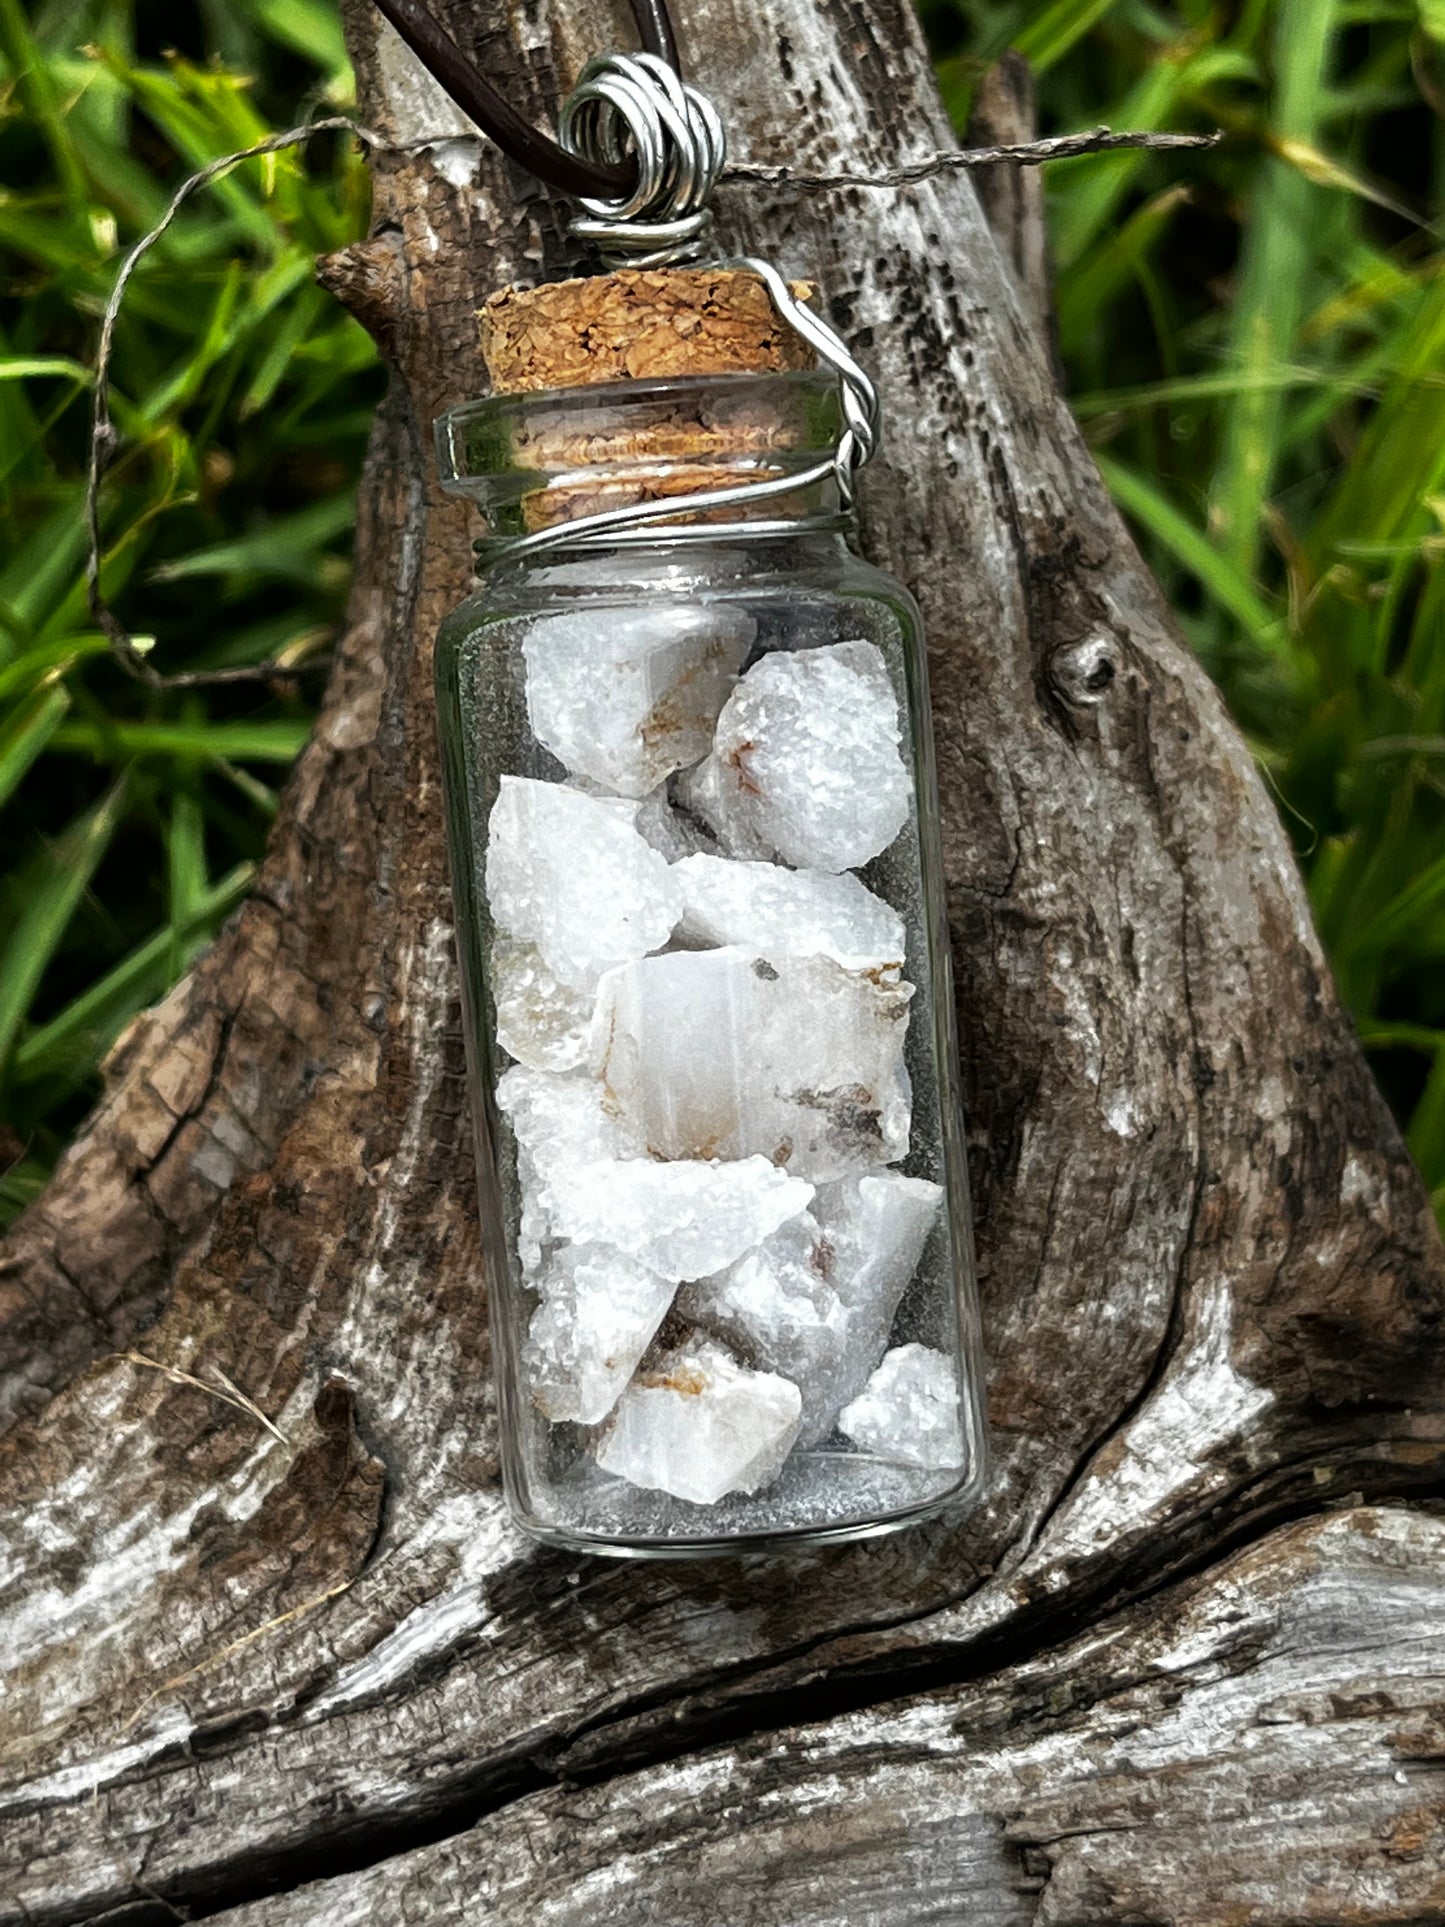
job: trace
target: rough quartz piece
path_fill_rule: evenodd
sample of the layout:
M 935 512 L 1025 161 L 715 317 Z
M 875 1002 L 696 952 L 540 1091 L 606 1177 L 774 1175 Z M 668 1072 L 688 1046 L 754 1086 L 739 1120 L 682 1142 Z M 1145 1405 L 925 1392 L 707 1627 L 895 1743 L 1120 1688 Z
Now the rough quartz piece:
M 511 1125 L 517 1149 L 518 1180 L 522 1198 L 519 1250 L 524 1276 L 534 1277 L 541 1265 L 544 1248 L 557 1239 L 555 1223 L 560 1203 L 585 1167 L 637 1155 L 641 1147 L 606 1109 L 602 1088 L 588 1076 L 563 1076 L 520 1066 L 508 1070 L 497 1083 L 496 1102 Z
M 749 1361 L 787 1376 L 801 1386 L 803 1407 L 798 1443 L 807 1448 L 831 1434 L 842 1406 L 858 1394 L 883 1354 L 900 1300 L 916 1270 L 943 1193 L 937 1184 L 888 1173 L 820 1188 L 813 1205 L 717 1276 L 683 1288 L 678 1309 L 700 1326 L 730 1340 Z
M 678 1311 L 705 1330 L 726 1338 L 750 1363 L 780 1373 L 798 1385 L 802 1398 L 798 1443 L 806 1448 L 831 1432 L 838 1410 L 851 1391 L 839 1389 L 839 1376 L 847 1355 L 852 1313 L 830 1281 L 831 1254 L 826 1235 L 812 1211 L 804 1211 L 715 1277 L 682 1287 Z M 856 1391 L 877 1359 L 877 1352 L 865 1364 L 852 1391 Z
M 603 1089 L 591 1077 L 557 1075 L 517 1065 L 503 1074 L 496 1087 L 497 1106 L 508 1116 L 520 1150 L 525 1151 L 548 1186 L 564 1183 L 580 1165 L 636 1155 L 640 1147 L 607 1105 Z
M 661 1490 L 694 1504 L 713 1504 L 731 1492 L 755 1493 L 774 1482 L 797 1434 L 802 1401 L 798 1386 L 776 1374 L 746 1369 L 718 1344 L 696 1337 L 660 1359 L 654 1368 L 641 1372 L 623 1395 L 595 1456 L 602 1469 L 639 1487 Z
M 875 1364 L 904 1292 L 914 1276 L 937 1217 L 943 1194 L 939 1184 L 889 1171 L 820 1188 L 814 1208 L 832 1246 L 834 1279 L 849 1305 L 876 1318 L 879 1344 L 870 1365 Z
M 775 855 L 796 867 L 836 872 L 862 865 L 891 845 L 907 820 L 913 795 L 902 753 L 898 706 L 881 651 L 868 641 L 856 640 L 804 650 L 766 654 L 743 677 L 721 711 L 711 755 L 686 782 L 683 799 L 717 831 L 729 855 L 748 857 Z
M 852 875 L 788 869 L 772 863 L 728 860 L 700 853 L 674 863 L 674 874 L 683 890 L 684 911 L 679 935 L 715 945 L 742 945 L 768 957 L 825 955 L 850 969 L 901 967 L 905 950 L 904 925 L 897 912 Z
M 635 827 L 637 804 L 618 799 L 593 797 L 568 786 L 505 775 L 490 816 L 485 885 L 492 916 L 504 935 L 533 946 L 559 982 L 583 992 L 593 989 L 602 971 L 664 945 L 681 913 L 681 891 L 665 859 L 644 840 Z
M 709 828 L 722 855 L 746 861 L 771 861 L 777 852 L 753 826 L 738 801 L 739 787 L 735 771 L 722 764 L 715 755 L 711 755 L 677 779 L 678 802 L 694 817 Z
M 889 1461 L 929 1469 L 963 1466 L 966 1456 L 959 1411 L 959 1391 L 953 1361 L 944 1354 L 915 1342 L 890 1349 L 869 1379 L 864 1391 L 844 1408 L 839 1417 L 839 1429 L 859 1447 Z
M 538 1282 L 542 1300 L 532 1318 L 524 1354 L 524 1365 L 537 1409 L 550 1421 L 600 1422 L 611 1411 L 669 1309 L 677 1286 L 631 1258 L 605 1247 L 567 1246 L 557 1253 Z
M 647 842 L 673 864 L 696 854 L 714 855 L 718 848 L 717 840 L 698 817 L 677 806 L 669 795 L 670 786 L 665 784 L 642 800 L 637 809 L 636 827 Z
M 529 721 L 536 736 L 570 771 L 590 778 L 618 795 L 641 799 L 674 772 L 708 754 L 716 721 L 757 630 L 747 613 L 725 605 L 677 605 L 661 599 L 645 606 L 568 613 L 534 621 L 523 644 Z
M 551 1221 L 557 1235 L 580 1244 L 602 1243 L 628 1254 L 671 1280 L 698 1278 L 724 1268 L 809 1204 L 813 1186 L 776 1168 L 760 1155 L 731 1162 L 705 1161 L 656 1162 L 649 1158 L 589 1163 L 571 1171 L 566 1187 L 551 1194 Z
M 574 1069 L 586 1061 L 591 1017 L 596 996 L 562 983 L 548 967 L 536 947 L 499 934 L 492 946 L 490 980 L 496 1011 L 498 1044 L 523 1065 L 558 1073 Z
M 656 1158 L 735 1159 L 759 1154 L 814 1182 L 828 1181 L 899 1160 L 908 1150 L 912 1100 L 902 1053 L 913 986 L 879 972 L 849 970 L 823 956 L 766 958 L 738 945 L 703 951 L 676 951 L 624 965 L 601 979 L 593 1022 L 591 1067 L 605 1084 L 618 1116 Z

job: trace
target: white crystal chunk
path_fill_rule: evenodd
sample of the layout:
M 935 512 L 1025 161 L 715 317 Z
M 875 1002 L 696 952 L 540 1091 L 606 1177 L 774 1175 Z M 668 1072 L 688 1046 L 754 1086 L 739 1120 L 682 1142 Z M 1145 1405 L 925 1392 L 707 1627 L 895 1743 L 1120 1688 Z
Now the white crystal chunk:
M 628 1254 L 671 1280 L 698 1278 L 724 1268 L 808 1205 L 813 1194 L 812 1186 L 780 1170 L 758 1155 L 732 1162 L 684 1161 L 659 1164 L 649 1158 L 588 1163 L 573 1171 L 565 1187 L 550 1194 L 551 1222 L 559 1236 L 580 1244 L 605 1244 Z
M 629 1257 L 604 1247 L 567 1246 L 557 1253 L 538 1282 L 542 1300 L 532 1319 L 524 1352 L 524 1365 L 537 1409 L 550 1421 L 600 1422 L 611 1411 L 671 1305 L 676 1285 Z
M 942 1469 L 964 1465 L 966 1457 L 959 1410 L 959 1391 L 953 1361 L 943 1353 L 912 1342 L 889 1350 L 869 1379 L 864 1391 L 842 1409 L 838 1427 L 861 1448 L 889 1461 L 930 1469 Z
M 485 889 L 498 928 L 516 941 L 533 944 L 548 968 L 561 983 L 584 992 L 594 987 L 600 972 L 665 944 L 681 913 L 681 891 L 665 859 L 644 840 L 635 827 L 636 803 L 592 796 L 564 785 L 505 775 L 490 816 Z
M 747 613 L 724 605 L 678 605 L 661 598 L 651 604 L 627 609 L 599 608 L 535 620 L 523 644 L 529 721 L 538 740 L 568 768 L 625 797 L 642 798 L 677 770 L 708 754 L 716 721 L 757 630 Z
M 554 1072 L 564 1072 L 585 1063 L 595 995 L 562 983 L 550 969 L 535 946 L 499 934 L 492 946 L 490 980 L 496 1010 L 497 1039 L 502 1048 L 523 1065 Z
M 728 1338 L 749 1361 L 787 1376 L 799 1385 L 804 1401 L 798 1444 L 813 1446 L 832 1432 L 842 1406 L 858 1394 L 884 1352 L 899 1302 L 915 1273 L 942 1196 L 940 1186 L 889 1172 L 820 1188 L 811 1210 L 800 1214 L 721 1274 L 684 1288 L 678 1309 L 703 1328 Z
M 773 846 L 753 827 L 739 801 L 739 787 L 735 773 L 724 766 L 713 754 L 683 773 L 676 782 L 679 803 L 710 829 L 722 854 L 740 860 L 771 861 L 775 854 Z
M 766 862 L 732 861 L 700 853 L 674 863 L 674 874 L 682 886 L 684 906 L 681 936 L 710 944 L 744 946 L 768 957 L 824 955 L 851 969 L 902 966 L 905 948 L 904 925 L 897 912 L 852 875 L 789 869 Z
M 673 864 L 696 854 L 714 854 L 718 847 L 716 839 L 698 818 L 677 807 L 669 797 L 669 785 L 663 785 L 642 800 L 637 809 L 636 827 L 647 842 Z
M 716 1277 L 683 1287 L 678 1300 L 679 1311 L 707 1331 L 726 1337 L 749 1362 L 783 1375 L 799 1386 L 802 1400 L 798 1442 L 806 1448 L 828 1434 L 849 1391 L 840 1387 L 840 1373 L 847 1355 L 852 1313 L 830 1281 L 831 1255 L 825 1232 L 812 1212 L 802 1212 Z M 857 1381 L 860 1386 L 877 1358 L 877 1353 L 865 1363 Z
M 656 1158 L 740 1158 L 759 1154 L 814 1182 L 835 1179 L 900 1159 L 908 1149 L 912 1100 L 902 1053 L 913 986 L 878 971 L 853 971 L 821 956 L 765 958 L 739 946 L 672 952 L 624 965 L 601 979 L 593 1025 L 591 1066 L 606 1086 L 618 1116 Z
M 832 1247 L 833 1277 L 847 1304 L 876 1317 L 879 1335 L 878 1351 L 869 1365 L 875 1364 L 904 1292 L 916 1273 L 926 1243 L 936 1221 L 943 1194 L 940 1184 L 888 1171 L 820 1188 L 813 1207 Z
M 562 1185 L 581 1165 L 636 1155 L 640 1147 L 607 1106 L 602 1088 L 591 1077 L 558 1075 L 519 1066 L 511 1068 L 498 1080 L 495 1100 L 509 1119 L 520 1150 L 525 1151 L 545 1183 L 551 1187 Z
M 588 1076 L 563 1076 L 520 1066 L 508 1070 L 498 1081 L 495 1100 L 511 1126 L 517 1149 L 518 1178 L 522 1196 L 520 1254 L 524 1275 L 533 1276 L 541 1263 L 543 1248 L 557 1239 L 555 1224 L 560 1204 L 584 1168 L 603 1162 L 637 1155 L 641 1147 L 606 1109 L 602 1088 Z
M 902 754 L 898 706 L 881 651 L 868 641 L 856 640 L 804 650 L 766 654 L 742 678 L 720 713 L 712 753 L 685 784 L 684 800 L 710 823 L 731 855 L 776 855 L 796 867 L 835 872 L 863 865 L 890 845 L 908 820 L 912 787 Z
M 659 1359 L 655 1368 L 641 1372 L 620 1399 L 614 1419 L 597 1447 L 597 1463 L 606 1471 L 639 1487 L 665 1491 L 694 1504 L 714 1504 L 729 1492 L 755 1493 L 772 1483 L 780 1471 L 797 1433 L 802 1398 L 796 1385 L 777 1374 L 748 1370 L 715 1343 L 698 1338 Z

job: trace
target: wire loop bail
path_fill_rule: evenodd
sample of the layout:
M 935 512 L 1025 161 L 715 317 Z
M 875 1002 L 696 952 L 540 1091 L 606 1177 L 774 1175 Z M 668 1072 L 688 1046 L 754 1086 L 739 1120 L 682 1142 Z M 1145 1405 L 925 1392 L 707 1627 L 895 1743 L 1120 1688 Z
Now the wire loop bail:
M 720 116 L 706 95 L 682 81 L 672 66 L 655 55 L 613 53 L 591 59 L 562 109 L 558 136 L 566 151 L 591 165 L 616 167 L 635 162 L 637 177 L 633 189 L 614 199 L 579 196 L 584 213 L 571 221 L 570 234 L 599 248 L 610 265 L 664 266 L 699 258 L 711 216 L 707 204 L 726 157 L 726 138 Z

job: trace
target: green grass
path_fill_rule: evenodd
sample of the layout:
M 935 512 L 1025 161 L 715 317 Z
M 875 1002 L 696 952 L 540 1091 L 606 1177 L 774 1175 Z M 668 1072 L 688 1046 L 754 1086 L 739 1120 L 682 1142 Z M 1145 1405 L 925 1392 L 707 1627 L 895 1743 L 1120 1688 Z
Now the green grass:
M 1236 5 L 1060 0 L 1045 6 L 928 3 L 924 9 L 950 107 L 961 126 L 978 72 L 1011 41 L 1035 55 L 1045 132 L 1091 124 L 1228 132 L 1225 143 L 1204 157 L 1123 155 L 1058 165 L 1046 176 L 1062 350 L 1074 404 L 1109 483 L 1201 657 L 1227 696 L 1280 800 L 1341 991 L 1438 1205 L 1445 1208 L 1445 257 L 1438 228 L 1445 157 L 1445 7 L 1388 0 L 1257 0 Z
M 286 660 L 296 672 L 241 686 L 155 693 L 117 667 L 86 610 L 80 513 L 95 326 L 121 257 L 191 168 L 351 96 L 336 14 L 326 0 L 206 0 L 162 13 L 136 0 L 0 0 L 0 509 L 0 848 L 0 1216 L 33 1196 L 98 1088 L 98 1065 L 128 1018 L 167 989 L 246 890 L 288 762 L 302 742 L 346 588 L 352 493 L 380 377 L 369 342 L 313 285 L 312 259 L 363 229 L 365 170 L 341 141 L 244 165 L 192 202 L 136 275 L 117 336 L 115 416 L 124 441 L 103 500 L 106 593 L 163 674 Z M 1445 263 L 1436 228 L 1445 158 L 1445 9 L 1440 0 L 1175 0 L 920 0 L 950 108 L 961 126 L 981 67 L 1013 43 L 1036 63 L 1045 132 L 1095 124 L 1229 132 L 1207 156 L 1122 154 L 1058 165 L 1047 175 L 1062 353 L 1075 406 L 1111 487 L 1278 793 L 1344 997 L 1438 1203 L 1445 1200 Z
M 367 179 L 350 143 L 320 136 L 304 151 L 247 162 L 194 198 L 136 272 L 115 339 L 113 412 L 123 440 L 103 493 L 104 592 L 164 677 L 284 661 L 295 673 L 223 687 L 153 692 L 118 666 L 86 607 L 82 508 L 95 332 L 124 250 L 158 220 L 175 185 L 194 169 L 318 110 L 348 109 L 352 90 L 335 10 L 320 0 L 235 0 L 162 14 L 127 0 L 52 0 L 29 11 L 0 0 L 0 238 L 5 280 L 0 306 L 0 666 L 0 1217 L 35 1194 L 98 1089 L 98 1066 L 127 1020 L 170 987 L 246 891 L 276 806 L 276 787 L 307 736 L 319 675 L 343 612 L 355 482 L 380 379 L 371 342 L 314 283 L 314 258 L 365 230 Z

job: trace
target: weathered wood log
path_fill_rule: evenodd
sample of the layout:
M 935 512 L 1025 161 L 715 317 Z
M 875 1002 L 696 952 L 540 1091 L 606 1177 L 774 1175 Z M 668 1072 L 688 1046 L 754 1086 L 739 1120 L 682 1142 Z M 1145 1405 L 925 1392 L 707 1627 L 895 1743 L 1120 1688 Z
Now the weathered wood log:
M 1161 605 L 1090 464 L 966 179 L 796 197 L 758 188 L 719 196 L 721 238 L 813 280 L 881 382 L 890 434 L 864 492 L 864 546 L 916 588 L 929 622 L 997 1462 L 987 1504 L 974 1516 L 811 1558 L 658 1569 L 570 1559 L 525 1545 L 501 1510 L 429 692 L 431 637 L 469 575 L 468 522 L 436 489 L 426 424 L 476 384 L 475 305 L 496 284 L 561 268 L 561 212 L 477 140 L 360 0 L 348 1 L 364 119 L 397 142 L 376 158 L 373 237 L 325 269 L 396 363 L 363 487 L 352 624 L 253 898 L 193 976 L 117 1051 L 106 1101 L 11 1242 L 0 1298 L 8 1434 L 0 1444 L 0 1922 L 157 1921 L 256 1902 L 251 1919 L 457 1918 L 452 1894 L 485 1891 L 499 1917 L 656 1920 L 763 1918 L 741 1882 L 777 1881 L 770 1919 L 930 1918 L 909 1884 L 924 1860 L 940 1869 L 929 1906 L 1003 1920 L 1433 1919 L 1442 1913 L 1428 1653 L 1414 1602 L 1445 1570 L 1435 1525 L 1402 1509 L 1269 1530 L 1347 1500 L 1440 1491 L 1443 1263 L 1427 1204 L 1332 992 L 1287 844 L 1245 748 Z M 904 0 L 692 0 L 678 9 L 690 65 L 749 158 L 886 167 L 948 139 L 923 50 Z M 624 21 L 570 0 L 531 0 L 488 35 L 456 0 L 441 11 L 526 110 L 543 119 L 590 51 L 628 41 Z M 899 1794 L 892 1815 L 865 1782 L 886 1767 Z M 1251 1690 L 1250 1627 L 1269 1666 Z
M 1437 1921 L 1445 1895 L 1445 1624 L 1438 1597 L 1445 1524 L 1409 1512 L 1361 1510 L 1282 1530 L 1201 1580 L 998 1673 L 769 1734 L 601 1780 L 527 1795 L 456 1836 L 356 1873 L 226 1913 L 227 1927 L 349 1927 L 378 1921 L 488 1922 L 490 1927 L 588 1927 L 607 1919 L 702 1927 L 725 1918 L 736 1927 L 858 1927 L 862 1922 L 943 1921 L 990 1927 L 1168 1920 L 1182 1927 L 1291 1927 L 1299 1921 Z

